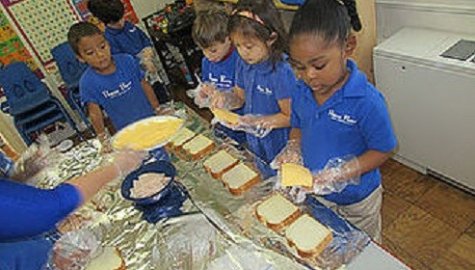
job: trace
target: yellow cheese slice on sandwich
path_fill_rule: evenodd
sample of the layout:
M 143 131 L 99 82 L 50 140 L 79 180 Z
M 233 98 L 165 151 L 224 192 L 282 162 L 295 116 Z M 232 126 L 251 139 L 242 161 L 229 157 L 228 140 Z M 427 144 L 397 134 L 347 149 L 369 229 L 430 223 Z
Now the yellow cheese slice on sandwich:
M 281 185 L 285 187 L 294 186 L 298 186 L 313 187 L 313 177 L 310 171 L 306 168 L 300 165 L 292 163 L 284 163 L 281 167 L 281 172 L 282 176 Z
M 219 109 L 215 108 L 217 109 L 212 109 L 212 112 L 217 119 L 221 122 L 228 123 L 233 125 L 237 125 L 239 122 L 239 115 L 237 114 L 224 109 Z
M 149 150 L 162 145 L 172 138 L 182 126 L 185 120 L 176 117 L 168 116 L 157 116 L 144 119 L 134 123 L 120 130 L 114 137 L 112 141 L 112 147 L 118 150 L 127 148 L 135 150 Z

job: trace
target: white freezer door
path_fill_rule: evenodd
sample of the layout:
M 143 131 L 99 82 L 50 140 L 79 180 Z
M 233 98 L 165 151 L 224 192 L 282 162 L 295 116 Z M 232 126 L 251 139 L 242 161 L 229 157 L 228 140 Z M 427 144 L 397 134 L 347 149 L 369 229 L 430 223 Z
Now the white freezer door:
M 475 189 L 475 77 L 464 73 L 458 73 L 443 70 L 443 65 L 435 67 L 374 54 L 376 84 L 386 97 L 395 130 L 400 146 L 398 154 L 409 161 L 437 172 L 473 190 Z

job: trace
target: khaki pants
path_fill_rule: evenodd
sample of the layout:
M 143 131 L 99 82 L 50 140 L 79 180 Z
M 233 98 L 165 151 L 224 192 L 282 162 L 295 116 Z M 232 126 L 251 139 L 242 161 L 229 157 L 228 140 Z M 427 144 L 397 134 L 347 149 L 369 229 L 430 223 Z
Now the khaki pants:
M 323 204 L 347 220 L 355 226 L 369 235 L 375 242 L 381 243 L 381 231 L 382 221 L 381 217 L 382 195 L 383 189 L 381 185 L 373 191 L 367 198 L 357 203 L 349 205 L 338 205 L 334 203 L 317 196 L 316 198 Z

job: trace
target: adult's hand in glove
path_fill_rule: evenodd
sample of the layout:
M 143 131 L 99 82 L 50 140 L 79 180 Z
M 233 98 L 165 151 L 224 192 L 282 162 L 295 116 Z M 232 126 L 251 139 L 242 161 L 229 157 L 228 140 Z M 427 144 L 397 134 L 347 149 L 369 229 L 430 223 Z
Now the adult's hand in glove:
M 143 160 L 147 157 L 148 153 L 146 152 L 141 152 L 127 149 L 113 153 L 113 158 L 112 162 L 116 167 L 120 178 L 123 178 L 136 169 L 141 165 Z

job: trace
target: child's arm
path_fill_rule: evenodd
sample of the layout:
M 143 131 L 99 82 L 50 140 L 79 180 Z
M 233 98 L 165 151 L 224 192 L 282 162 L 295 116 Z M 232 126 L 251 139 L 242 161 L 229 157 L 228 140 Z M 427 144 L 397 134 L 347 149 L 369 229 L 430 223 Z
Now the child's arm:
M 159 102 L 155 94 L 151 85 L 144 79 L 142 79 L 141 84 L 144 92 L 152 107 L 157 114 L 159 110 Z
M 89 118 L 91 119 L 92 125 L 99 139 L 104 139 L 105 137 L 104 117 L 101 109 L 100 106 L 94 103 L 88 103 L 88 106 L 87 104 Z
M 247 124 L 258 126 L 262 126 L 264 128 L 268 128 L 272 129 L 290 127 L 290 99 L 282 99 L 278 101 L 278 103 L 280 108 L 280 112 L 272 115 L 261 116 L 257 117 L 251 116 L 252 117 L 244 116 L 240 119 Z

